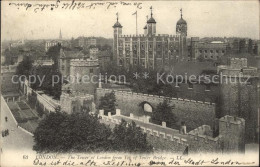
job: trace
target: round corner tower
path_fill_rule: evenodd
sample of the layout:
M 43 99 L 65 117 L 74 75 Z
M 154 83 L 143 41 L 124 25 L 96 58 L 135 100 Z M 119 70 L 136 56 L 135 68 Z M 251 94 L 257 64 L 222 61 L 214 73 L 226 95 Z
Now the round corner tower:
M 218 66 L 218 72 L 220 80 L 220 112 L 221 110 L 220 116 L 224 116 L 227 115 L 239 117 L 245 119 L 246 142 L 251 142 L 256 140 L 257 123 L 258 113 L 258 100 L 257 85 L 258 83 L 257 68 L 253 67 L 248 67 L 246 58 L 230 58 L 228 66 Z

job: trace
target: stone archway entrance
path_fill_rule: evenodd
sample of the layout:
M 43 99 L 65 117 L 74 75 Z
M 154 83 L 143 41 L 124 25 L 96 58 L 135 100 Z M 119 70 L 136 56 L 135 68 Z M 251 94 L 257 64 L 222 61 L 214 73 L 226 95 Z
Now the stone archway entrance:
M 143 101 L 143 102 L 139 104 L 142 108 L 144 112 L 152 113 L 154 109 L 154 108 L 149 102 L 145 101 Z

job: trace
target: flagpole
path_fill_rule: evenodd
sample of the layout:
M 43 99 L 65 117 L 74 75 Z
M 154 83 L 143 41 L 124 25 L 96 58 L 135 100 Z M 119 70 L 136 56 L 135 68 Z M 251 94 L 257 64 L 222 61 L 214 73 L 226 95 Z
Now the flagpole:
M 138 34 L 137 21 L 137 10 L 136 13 L 136 35 L 138 35 Z

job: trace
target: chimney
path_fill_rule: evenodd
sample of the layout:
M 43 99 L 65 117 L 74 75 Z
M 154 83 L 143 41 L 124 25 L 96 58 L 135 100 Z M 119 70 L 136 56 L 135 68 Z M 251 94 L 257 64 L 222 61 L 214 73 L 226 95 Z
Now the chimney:
M 102 88 L 102 86 L 101 77 L 99 80 L 98 88 Z
M 99 110 L 99 115 L 102 116 L 104 115 L 104 110 Z
M 120 109 L 116 109 L 116 115 L 119 116 L 121 115 L 121 110 Z
M 166 127 L 166 122 L 162 122 L 162 127 Z
M 180 133 L 182 134 L 186 134 L 186 126 L 184 121 L 182 121 L 181 124 Z
M 108 117 L 111 118 L 111 112 L 108 112 Z

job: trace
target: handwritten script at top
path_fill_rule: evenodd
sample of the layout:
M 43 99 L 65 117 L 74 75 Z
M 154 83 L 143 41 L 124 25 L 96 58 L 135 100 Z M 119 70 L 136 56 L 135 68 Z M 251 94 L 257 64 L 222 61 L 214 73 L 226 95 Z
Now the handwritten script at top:
M 48 10 L 52 11 L 56 9 L 71 10 L 90 9 L 95 9 L 99 7 L 105 7 L 106 9 L 115 8 L 121 6 L 136 6 L 137 9 L 142 9 L 142 3 L 140 2 L 128 2 L 130 1 L 125 2 L 121 1 L 113 2 L 101 2 L 103 1 L 93 2 L 88 1 L 82 2 L 75 2 L 75 0 L 62 2 L 63 1 L 58 0 L 54 2 L 50 2 L 46 1 L 45 3 L 41 3 L 33 2 L 34 3 L 26 2 L 22 2 L 24 3 L 18 2 L 10 2 L 9 5 L 10 6 L 15 8 L 19 10 L 27 10 L 25 11 L 33 10 L 35 13 Z

